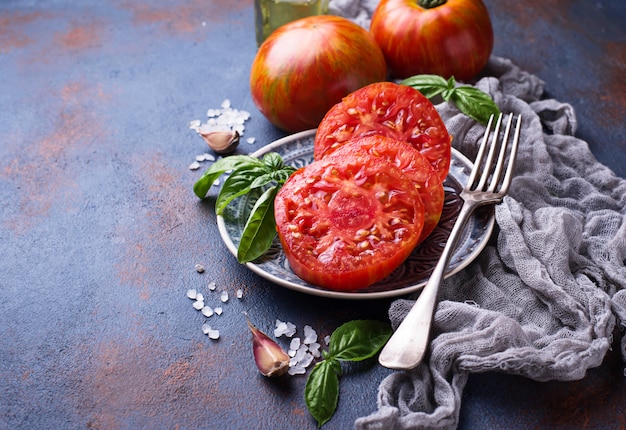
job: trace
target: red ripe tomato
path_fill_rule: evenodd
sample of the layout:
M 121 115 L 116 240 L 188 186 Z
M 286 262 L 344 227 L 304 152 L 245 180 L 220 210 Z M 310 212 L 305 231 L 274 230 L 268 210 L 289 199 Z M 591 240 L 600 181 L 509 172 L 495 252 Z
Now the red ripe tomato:
M 353 291 L 366 287 L 386 277 L 408 257 L 416 245 L 423 227 L 424 209 L 419 193 L 410 179 L 397 168 L 381 158 L 356 153 L 345 157 L 334 157 L 314 162 L 294 173 L 285 183 L 275 198 L 275 213 L 278 235 L 291 268 L 294 273 L 309 283 L 332 290 Z
M 424 225 L 418 242 L 423 241 L 436 228 L 441 216 L 445 194 L 443 186 L 437 173 L 424 156 L 409 144 L 393 139 L 382 136 L 369 136 L 350 141 L 328 156 L 333 159 L 337 157 L 348 157 L 353 154 L 365 152 L 371 156 L 384 159 L 400 169 L 415 185 L 419 193 L 424 206 Z
M 421 152 L 439 174 L 442 183 L 445 179 L 449 170 L 451 155 L 451 138 L 439 114 L 432 103 L 418 91 L 410 87 L 389 82 L 379 82 L 364 87 L 350 94 L 329 110 L 320 123 L 314 140 L 314 158 L 319 159 L 335 150 L 346 142 L 355 138 L 372 135 L 382 135 L 408 143 Z
M 250 84 L 252 99 L 257 107 L 271 123 L 288 132 L 294 132 L 317 127 L 324 114 L 344 96 L 365 85 L 386 79 L 387 70 L 383 54 L 370 33 L 353 22 L 341 17 L 325 15 L 308 17 L 288 23 L 274 31 L 264 42 L 259 49 L 251 67 Z
M 372 17 L 370 30 L 383 51 L 391 74 L 397 78 L 404 78 L 418 74 L 435 74 L 448 78 L 453 75 L 457 81 L 467 81 L 474 77 L 486 64 L 492 51 L 494 40 L 493 31 L 488 11 L 481 0 L 381 0 Z

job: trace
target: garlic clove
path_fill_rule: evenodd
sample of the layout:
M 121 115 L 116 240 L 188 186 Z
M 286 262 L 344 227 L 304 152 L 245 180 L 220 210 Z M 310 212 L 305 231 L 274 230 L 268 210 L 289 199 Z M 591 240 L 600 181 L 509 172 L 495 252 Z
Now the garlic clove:
M 213 131 L 204 133 L 200 131 L 200 134 L 214 152 L 221 155 L 226 155 L 234 152 L 240 141 L 240 134 L 236 131 Z
M 289 367 L 290 358 L 286 352 L 275 342 L 264 333 L 258 329 L 248 321 L 248 326 L 252 332 L 253 348 L 253 353 L 257 367 L 264 376 L 273 377 L 284 375 L 288 371 Z

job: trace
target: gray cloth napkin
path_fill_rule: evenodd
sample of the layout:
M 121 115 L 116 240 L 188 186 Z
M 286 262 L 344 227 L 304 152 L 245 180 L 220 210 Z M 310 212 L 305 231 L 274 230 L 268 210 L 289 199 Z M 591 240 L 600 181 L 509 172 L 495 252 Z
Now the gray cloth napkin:
M 575 137 L 576 117 L 572 106 L 552 99 L 542 99 L 544 84 L 540 79 L 522 70 L 507 59 L 493 57 L 476 87 L 491 95 L 503 112 L 522 113 L 523 121 L 518 161 L 509 194 L 496 209 L 497 228 L 490 244 L 468 268 L 444 282 L 435 315 L 431 342 L 426 360 L 412 371 L 391 373 L 379 386 L 378 411 L 356 420 L 355 427 L 359 429 L 451 429 L 458 426 L 462 392 L 470 372 L 494 371 L 520 375 L 539 381 L 581 379 L 589 368 L 599 366 L 610 346 L 616 322 L 626 326 L 626 236 L 626 180 L 619 178 L 595 159 L 585 142 Z M 473 160 L 485 128 L 462 114 L 452 105 L 443 102 L 437 108 L 454 138 L 453 146 Z M 363 23 L 376 2 L 336 1 L 330 5 L 353 13 L 343 15 Z M 392 303 L 389 314 L 392 325 L 397 328 L 414 301 L 402 299 Z M 626 360 L 626 338 L 622 338 L 622 354 Z

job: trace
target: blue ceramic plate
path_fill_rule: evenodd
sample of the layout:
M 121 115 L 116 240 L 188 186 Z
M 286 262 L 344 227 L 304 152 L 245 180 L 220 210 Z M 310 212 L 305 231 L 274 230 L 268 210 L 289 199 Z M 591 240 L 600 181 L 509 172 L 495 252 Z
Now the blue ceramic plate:
M 246 263 L 246 267 L 262 277 L 278 285 L 304 293 L 333 298 L 352 299 L 376 299 L 409 294 L 422 288 L 427 281 L 439 258 L 462 203 L 458 194 L 468 178 L 473 164 L 460 153 L 453 149 L 450 171 L 444 184 L 446 192 L 444 207 L 440 223 L 430 236 L 416 248 L 404 264 L 383 280 L 365 289 L 354 292 L 342 292 L 330 291 L 310 284 L 297 277 L 291 270 L 278 239 L 264 256 L 254 262 Z M 446 272 L 446 277 L 453 275 L 463 269 L 474 260 L 486 245 L 494 226 L 494 208 L 488 207 L 475 212 L 468 222 Z M 262 148 L 251 155 L 258 157 L 272 151 L 280 154 L 286 163 L 298 168 L 313 162 L 313 144 L 316 130 L 309 130 L 282 138 Z M 248 195 L 232 201 L 222 216 L 216 217 L 221 237 L 232 254 L 236 256 L 241 234 L 254 202 Z

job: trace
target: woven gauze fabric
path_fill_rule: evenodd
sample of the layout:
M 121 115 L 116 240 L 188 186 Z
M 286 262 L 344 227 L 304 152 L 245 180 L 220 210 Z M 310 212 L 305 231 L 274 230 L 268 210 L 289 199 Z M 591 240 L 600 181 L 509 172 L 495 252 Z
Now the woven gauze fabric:
M 507 59 L 493 57 L 476 87 L 491 95 L 503 112 L 521 114 L 523 119 L 515 176 L 507 197 L 495 208 L 496 228 L 489 244 L 472 264 L 443 283 L 435 313 L 431 340 L 425 361 L 412 371 L 391 373 L 379 386 L 377 413 L 356 420 L 357 429 L 414 429 L 455 428 L 458 424 L 462 392 L 470 372 L 496 371 L 525 376 L 540 381 L 581 379 L 589 368 L 600 365 L 610 345 L 616 321 L 623 325 L 625 320 L 626 296 L 621 288 L 626 285 L 626 180 L 619 178 L 595 159 L 585 142 L 575 137 L 576 119 L 572 106 L 549 99 L 541 99 L 544 85 L 540 79 L 523 71 Z M 436 106 L 453 138 L 453 146 L 473 160 L 486 128 L 461 113 L 451 104 L 443 103 Z M 401 299 L 392 303 L 389 314 L 392 325 L 397 327 L 413 304 L 413 300 Z

